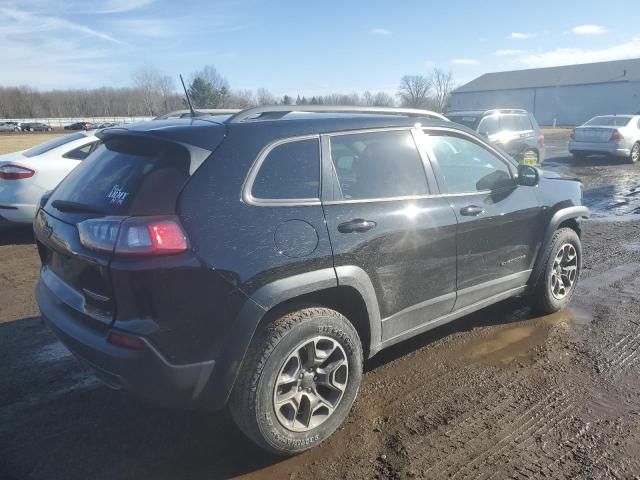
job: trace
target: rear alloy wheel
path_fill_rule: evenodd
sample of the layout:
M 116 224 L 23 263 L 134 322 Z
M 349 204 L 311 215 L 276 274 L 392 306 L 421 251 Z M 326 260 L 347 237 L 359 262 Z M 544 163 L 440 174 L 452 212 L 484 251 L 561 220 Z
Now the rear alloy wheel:
M 629 158 L 631 164 L 632 163 L 637 163 L 640 159 L 640 142 L 636 142 L 633 146 L 631 150 Z
M 261 448 L 279 455 L 292 455 L 313 447 L 328 438 L 342 423 L 348 414 L 357 394 L 362 374 L 362 346 L 355 328 L 343 315 L 331 309 L 315 307 L 300 309 L 282 316 L 261 327 L 249 349 L 229 402 L 229 409 L 238 427 Z
M 575 290 L 581 270 L 582 250 L 580 238 L 572 228 L 561 228 L 555 232 L 548 248 L 544 251 L 541 260 L 545 262 L 545 268 L 538 282 L 536 289 L 532 297 L 532 306 L 542 313 L 553 313 L 565 307 L 569 302 Z

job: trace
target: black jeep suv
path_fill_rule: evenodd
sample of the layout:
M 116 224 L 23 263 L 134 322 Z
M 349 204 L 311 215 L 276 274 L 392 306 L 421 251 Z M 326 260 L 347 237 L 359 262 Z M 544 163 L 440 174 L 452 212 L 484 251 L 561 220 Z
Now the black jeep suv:
M 34 224 L 42 268 L 36 296 L 44 319 L 71 351 L 93 368 L 103 382 L 159 404 L 214 410 L 227 405 L 241 430 L 261 447 L 279 454 L 294 454 L 322 442 L 342 423 L 354 402 L 362 375 L 363 361 L 382 349 L 508 297 L 525 294 L 537 309 L 549 313 L 565 307 L 572 295 L 581 269 L 580 218 L 587 216 L 580 182 L 519 164 L 478 134 L 435 113 L 416 110 L 278 106 L 247 110 L 233 115 L 155 121 L 101 130 L 101 145 L 42 202 Z

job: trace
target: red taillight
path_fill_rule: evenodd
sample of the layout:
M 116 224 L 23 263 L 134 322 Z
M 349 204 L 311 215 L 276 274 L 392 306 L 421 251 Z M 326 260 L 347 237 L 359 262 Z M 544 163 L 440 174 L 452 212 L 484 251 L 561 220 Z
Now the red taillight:
M 544 142 L 545 138 L 543 133 L 540 133 L 538 136 L 538 145 L 540 146 L 544 146 Z
M 570 138 L 573 140 L 575 140 L 576 136 L 576 131 L 577 130 L 573 129 L 572 130 L 570 133 Z
M 615 141 L 624 140 L 624 136 L 617 130 L 614 130 L 609 140 L 610 141 Z
M 138 337 L 128 335 L 119 333 L 120 332 L 110 331 L 107 336 L 107 341 L 112 344 L 122 347 L 130 349 L 139 350 L 143 349 L 145 345 L 143 340 Z
M 119 217 L 108 217 L 101 219 L 91 219 L 78 224 L 79 235 L 82 244 L 86 247 L 94 250 L 112 252 L 125 255 L 152 255 L 181 253 L 187 250 L 189 246 L 186 236 L 177 220 L 172 217 L 134 217 L 124 220 Z
M 24 179 L 32 177 L 35 173 L 35 171 L 28 168 L 16 165 L 8 164 L 0 167 L 0 178 L 7 180 L 13 180 Z

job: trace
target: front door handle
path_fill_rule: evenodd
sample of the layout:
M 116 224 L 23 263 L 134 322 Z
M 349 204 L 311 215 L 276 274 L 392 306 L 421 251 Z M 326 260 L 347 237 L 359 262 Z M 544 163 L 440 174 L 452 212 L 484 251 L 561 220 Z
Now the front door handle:
M 481 207 L 474 205 L 470 205 L 460 209 L 460 214 L 464 216 L 477 216 L 483 213 L 484 209 Z
M 341 223 L 337 226 L 339 232 L 343 233 L 362 232 L 368 231 L 376 226 L 376 222 L 359 218 L 345 222 Z

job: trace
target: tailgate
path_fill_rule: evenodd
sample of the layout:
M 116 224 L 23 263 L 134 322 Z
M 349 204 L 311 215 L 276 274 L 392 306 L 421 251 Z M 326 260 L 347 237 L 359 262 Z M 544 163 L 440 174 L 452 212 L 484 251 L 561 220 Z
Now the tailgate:
M 38 249 L 42 264 L 42 280 L 61 302 L 96 321 L 109 325 L 113 320 L 115 308 L 108 267 L 112 255 L 87 250 L 81 245 L 77 228 L 74 224 L 64 222 L 41 209 L 37 214 L 34 226 Z
M 616 129 L 615 127 L 611 128 L 607 127 L 580 127 L 575 129 L 575 141 L 579 142 L 602 143 L 610 141 L 611 136 Z

